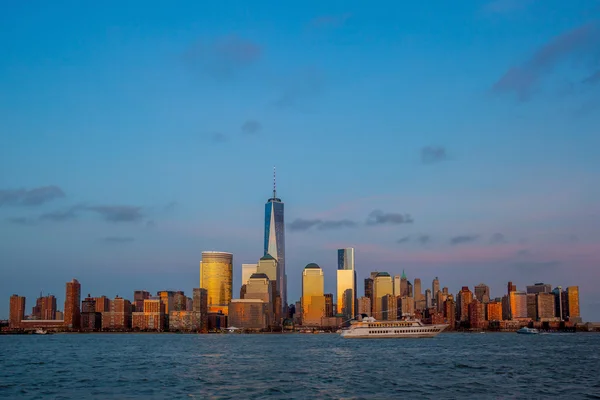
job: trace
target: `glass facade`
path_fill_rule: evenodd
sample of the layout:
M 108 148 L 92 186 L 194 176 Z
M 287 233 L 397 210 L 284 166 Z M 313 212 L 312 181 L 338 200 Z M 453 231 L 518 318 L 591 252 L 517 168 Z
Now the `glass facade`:
M 285 241 L 284 218 L 284 203 L 277 197 L 274 191 L 274 195 L 265 205 L 265 219 L 264 242 L 264 255 L 271 254 L 277 261 L 277 289 L 281 295 L 282 305 L 285 308 L 287 301 L 286 273 L 285 268 Z
M 202 260 L 200 264 L 200 287 L 206 289 L 207 293 L 207 304 L 208 312 L 221 312 L 226 315 L 228 314 L 228 306 L 232 297 L 232 282 L 233 266 L 232 262 L 233 254 L 224 252 L 202 252 Z
M 389 295 L 393 295 L 393 282 L 392 278 L 387 272 L 381 272 L 377 274 L 374 280 L 374 285 L 373 292 L 374 300 L 375 304 L 373 308 L 373 317 L 376 319 L 383 319 L 383 305 L 382 300 L 384 296 Z
M 337 314 L 343 314 L 346 319 L 353 318 L 356 314 L 356 275 L 354 261 L 354 248 L 338 249 L 337 291 Z
M 302 284 L 302 325 L 320 325 L 325 314 L 324 278 L 322 269 L 316 264 L 312 263 L 307 265 L 303 271 Z

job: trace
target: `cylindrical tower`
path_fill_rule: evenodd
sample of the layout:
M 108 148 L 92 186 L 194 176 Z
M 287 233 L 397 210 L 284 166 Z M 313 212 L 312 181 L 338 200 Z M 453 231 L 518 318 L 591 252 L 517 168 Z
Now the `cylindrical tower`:
M 233 261 L 233 254 L 228 252 L 206 251 L 202 253 L 202 260 L 200 263 L 200 288 L 206 289 L 207 293 L 207 304 L 208 312 L 217 312 L 222 311 L 224 315 L 228 315 L 228 307 L 232 297 Z

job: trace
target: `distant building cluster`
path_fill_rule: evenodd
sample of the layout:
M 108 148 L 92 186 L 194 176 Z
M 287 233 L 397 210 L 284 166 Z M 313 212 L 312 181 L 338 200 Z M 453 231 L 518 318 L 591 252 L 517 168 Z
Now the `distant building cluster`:
M 310 263 L 303 269 L 301 279 L 301 299 L 294 304 L 288 304 L 285 256 L 284 204 L 277 196 L 274 178 L 273 195 L 265 205 L 265 214 L 263 255 L 256 264 L 242 264 L 242 283 L 238 298 L 233 298 L 233 254 L 227 252 L 204 251 L 200 263 L 199 288 L 193 289 L 192 298 L 188 297 L 181 291 L 158 291 L 154 297 L 148 291 L 134 291 L 132 301 L 118 296 L 114 298 L 88 296 L 81 301 L 81 284 L 75 279 L 66 283 L 64 311 L 58 312 L 56 299 L 53 295 L 39 296 L 30 314 L 26 317 L 25 298 L 17 295 L 10 297 L 9 329 L 25 331 L 39 329 L 86 331 L 169 331 L 204 332 L 225 329 L 252 331 L 270 331 L 316 329 L 339 329 L 358 315 L 372 316 L 379 320 L 396 320 L 408 318 L 417 318 L 431 324 L 449 324 L 449 329 L 515 329 L 528 324 L 550 329 L 581 323 L 578 286 L 571 286 L 563 290 L 560 286 L 553 288 L 549 284 L 537 283 L 520 292 L 510 281 L 507 287 L 507 294 L 492 299 L 488 285 L 482 284 L 475 286 L 473 292 L 465 285 L 455 296 L 445 287 L 441 288 L 438 278 L 433 279 L 431 286 L 423 291 L 421 279 L 415 278 L 412 284 L 403 272 L 401 276 L 392 276 L 386 272 L 372 272 L 364 281 L 364 296 L 358 298 L 354 248 L 338 249 L 337 254 L 337 294 L 324 292 L 325 283 L 323 269 L 315 263 Z

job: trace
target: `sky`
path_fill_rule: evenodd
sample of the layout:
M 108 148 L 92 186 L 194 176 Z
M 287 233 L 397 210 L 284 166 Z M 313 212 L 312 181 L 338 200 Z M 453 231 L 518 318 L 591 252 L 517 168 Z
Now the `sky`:
M 239 296 L 242 263 L 254 263 L 263 255 L 264 203 L 272 194 L 273 166 L 277 171 L 277 194 L 285 203 L 288 298 L 293 301 L 300 298 L 302 268 L 312 261 L 324 268 L 326 292 L 335 293 L 337 248 L 355 247 L 360 296 L 370 270 L 421 278 L 424 290 L 436 276 L 454 293 L 482 282 L 490 285 L 492 297 L 502 297 L 510 280 L 521 290 L 536 282 L 579 287 L 583 320 L 600 321 L 600 156 L 600 0 L 465 0 L 458 2 L 438 1 L 422 2 L 310 1 L 292 4 L 273 1 L 171 2 L 6 2 L 0 20 L 0 318 L 8 318 L 9 297 L 14 293 L 27 296 L 28 311 L 40 292 L 56 294 L 61 310 L 67 280 L 79 279 L 83 294 L 132 297 L 134 290 L 183 290 L 189 295 L 198 286 L 201 251 L 214 250 L 234 253 L 234 298 Z

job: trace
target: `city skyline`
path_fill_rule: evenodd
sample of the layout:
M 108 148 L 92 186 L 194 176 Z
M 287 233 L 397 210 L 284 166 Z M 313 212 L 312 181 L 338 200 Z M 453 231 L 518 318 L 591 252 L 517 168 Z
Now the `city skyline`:
M 6 51 L 0 62 L 0 172 L 0 298 L 16 292 L 33 299 L 42 291 L 53 293 L 61 305 L 65 277 L 75 277 L 92 292 L 115 297 L 138 289 L 191 291 L 198 282 L 198 265 L 203 249 L 234 253 L 233 289 L 240 288 L 241 264 L 255 263 L 263 256 L 265 199 L 270 197 L 271 167 L 277 165 L 277 193 L 285 202 L 285 264 L 289 304 L 300 298 L 302 269 L 313 261 L 323 268 L 326 293 L 336 293 L 337 249 L 354 247 L 359 296 L 362 290 L 361 279 L 376 270 L 422 278 L 423 292 L 435 276 L 455 294 L 465 285 L 488 284 L 492 295 L 503 292 L 507 280 L 521 287 L 539 281 L 580 288 L 582 316 L 600 321 L 600 302 L 595 294 L 600 280 L 600 190 L 595 182 L 600 171 L 597 128 L 600 123 L 597 70 L 598 23 L 596 6 L 585 0 L 513 2 L 468 0 L 459 4 L 440 2 L 367 7 L 363 3 L 286 5 L 233 2 L 227 5 L 184 2 L 177 8 L 121 6 L 116 14 L 108 5 L 11 4 L 0 17 L 0 44 Z M 1 302 L 0 318 L 8 317 L 8 305 Z

